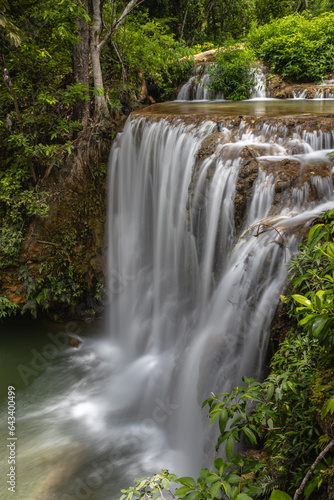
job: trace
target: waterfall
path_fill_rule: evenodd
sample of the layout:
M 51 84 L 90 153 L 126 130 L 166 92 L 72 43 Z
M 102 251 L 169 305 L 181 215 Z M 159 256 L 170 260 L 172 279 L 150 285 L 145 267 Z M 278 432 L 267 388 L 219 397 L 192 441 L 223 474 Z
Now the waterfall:
M 215 95 L 209 92 L 208 87 L 210 80 L 210 69 L 211 63 L 203 66 L 196 66 L 192 75 L 189 79 L 182 87 L 177 96 L 177 100 L 223 100 L 225 95 L 221 92 Z M 251 98 L 258 98 L 262 99 L 266 97 L 266 79 L 263 70 L 260 66 L 253 70 L 254 74 L 255 84 L 252 90 Z
M 254 74 L 255 84 L 253 89 L 252 92 L 252 98 L 256 98 L 263 99 L 267 97 L 266 86 L 266 77 L 264 73 L 263 68 L 259 66 L 255 69 Z
M 323 148 L 326 144 L 325 137 L 267 124 L 256 130 L 241 122 L 238 133 L 233 134 L 227 125 L 204 121 L 199 125 L 188 125 L 179 119 L 170 123 L 165 119 L 129 118 L 122 134 L 118 136 L 112 149 L 110 162 L 109 247 L 109 266 L 111 303 L 109 323 L 112 338 L 122 356 L 109 387 L 110 414 L 113 430 L 112 443 L 124 458 L 122 465 L 135 477 L 155 473 L 162 467 L 184 474 L 195 474 L 212 459 L 215 429 L 210 427 L 199 405 L 212 392 L 225 391 L 240 383 L 242 375 L 259 377 L 268 344 L 269 329 L 287 273 L 286 264 L 299 239 L 293 228 L 308 223 L 316 213 L 333 205 L 331 167 Z M 126 431 L 136 443 L 135 453 L 129 452 Z M 299 172 L 297 180 L 288 176 L 290 167 Z M 217 142 L 213 149 L 209 147 L 212 137 Z M 334 139 L 329 133 L 327 144 Z
M 177 100 L 222 100 L 224 99 L 223 93 L 219 93 L 216 95 L 212 95 L 208 89 L 208 85 L 210 81 L 210 69 L 211 63 L 203 66 L 195 66 L 193 74 L 189 79 L 183 86 L 178 94 Z

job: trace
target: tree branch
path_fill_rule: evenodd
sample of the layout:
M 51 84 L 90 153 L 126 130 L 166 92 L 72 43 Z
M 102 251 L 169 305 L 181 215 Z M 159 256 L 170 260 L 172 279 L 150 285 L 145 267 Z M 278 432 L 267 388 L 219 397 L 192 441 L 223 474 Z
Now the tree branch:
M 314 470 L 318 464 L 326 454 L 334 445 L 334 438 L 318 456 L 305 476 L 301 484 L 298 489 L 297 489 L 293 498 L 293 500 L 297 500 L 299 498 L 303 491 L 305 486 Z
M 111 38 L 119 29 L 124 22 L 126 18 L 135 7 L 144 1 L 145 0 L 131 0 L 125 8 L 123 12 L 118 20 L 108 31 L 104 37 L 98 45 L 97 48 L 98 51 L 101 51 L 102 49 L 108 42 Z

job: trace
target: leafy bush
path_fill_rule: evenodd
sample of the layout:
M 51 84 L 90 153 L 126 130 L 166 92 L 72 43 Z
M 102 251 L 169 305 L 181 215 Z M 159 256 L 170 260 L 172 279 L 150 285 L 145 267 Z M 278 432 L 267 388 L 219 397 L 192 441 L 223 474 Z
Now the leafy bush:
M 127 22 L 126 27 L 121 27 L 114 40 L 120 49 L 123 66 L 123 89 L 128 85 L 140 88 L 143 78 L 159 87 L 161 98 L 166 98 L 179 83 L 187 78 L 193 69 L 193 62 L 192 55 L 195 51 L 188 48 L 183 42 L 179 42 L 174 39 L 174 35 L 169 33 L 166 26 L 157 20 L 150 20 L 143 12 Z M 103 55 L 104 70 L 110 69 L 120 80 L 122 77 L 122 64 L 114 51 L 110 50 Z
M 210 67 L 210 77 L 209 90 L 213 93 L 223 92 L 225 99 L 236 100 L 246 99 L 250 97 L 252 88 L 255 82 L 253 66 L 254 62 L 254 56 L 252 51 L 247 47 L 235 45 L 222 48 L 216 53 L 216 64 Z
M 334 345 L 334 295 L 333 291 L 334 279 L 334 245 L 333 241 L 334 231 L 334 210 L 324 213 L 321 222 L 313 226 L 309 232 L 307 244 L 300 245 L 300 253 L 290 262 L 290 272 L 293 288 L 296 293 L 292 295 L 292 299 L 299 304 L 297 308 L 295 303 L 291 303 L 291 312 L 301 318 L 299 323 L 310 337 L 318 338 L 320 343 L 326 345 Z
M 306 15 L 296 14 L 272 21 L 268 24 L 251 30 L 248 36 L 248 40 L 255 52 L 256 56 L 269 62 L 271 69 L 281 74 L 283 78 L 303 82 L 323 80 L 326 74 L 334 69 L 334 13 L 327 13 L 320 16 L 311 18 Z

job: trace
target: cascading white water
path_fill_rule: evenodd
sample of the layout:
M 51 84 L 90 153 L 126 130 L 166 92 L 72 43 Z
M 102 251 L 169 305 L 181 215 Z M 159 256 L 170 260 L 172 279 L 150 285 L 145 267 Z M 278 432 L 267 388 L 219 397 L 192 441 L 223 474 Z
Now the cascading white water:
M 215 129 L 215 123 L 206 122 L 198 128 L 180 123 L 172 125 L 164 120 L 153 122 L 144 118 L 129 120 L 124 131 L 113 148 L 111 156 L 109 234 L 109 265 L 112 277 L 116 273 L 123 278 L 124 285 L 112 302 L 110 313 L 111 331 L 125 353 L 123 371 L 110 395 L 115 404 L 115 412 L 128 422 L 135 422 L 139 430 L 141 422 L 150 421 L 150 441 L 158 444 L 155 435 L 164 436 L 163 456 L 151 470 L 145 451 L 140 459 L 136 456 L 135 476 L 152 473 L 164 465 L 181 474 L 194 474 L 212 457 L 213 437 L 209 433 L 200 405 L 210 392 L 227 390 L 240 382 L 242 375 L 259 376 L 268 341 L 268 330 L 286 274 L 286 264 L 290 250 L 296 250 L 297 239 L 288 233 L 302 207 L 307 208 L 308 192 L 304 187 L 291 189 L 290 200 L 286 200 L 270 223 L 286 234 L 283 244 L 276 231 L 269 231 L 254 239 L 256 223 L 268 216 L 274 199 L 274 179 L 259 168 L 258 178 L 254 185 L 243 236 L 237 241 L 234 217 L 234 200 L 243 147 L 259 144 L 271 154 L 286 156 L 290 143 L 300 142 L 304 158 L 312 149 L 308 143 L 303 143 L 298 133 L 280 140 L 285 145 L 264 144 L 270 130 L 248 131 L 240 125 L 240 136 L 231 140 L 228 131 L 221 128 L 225 143 L 213 154 L 196 166 L 194 155 L 207 135 Z M 323 203 L 332 197 L 332 178 L 315 177 L 313 182 Z M 269 163 L 271 156 L 262 156 Z
M 210 68 L 211 64 L 208 64 L 204 66 L 197 66 L 194 68 L 193 75 L 189 79 L 183 86 L 179 92 L 176 100 L 223 100 L 224 98 L 223 93 L 219 93 L 216 95 L 212 95 L 209 90 L 208 85 L 210 81 Z

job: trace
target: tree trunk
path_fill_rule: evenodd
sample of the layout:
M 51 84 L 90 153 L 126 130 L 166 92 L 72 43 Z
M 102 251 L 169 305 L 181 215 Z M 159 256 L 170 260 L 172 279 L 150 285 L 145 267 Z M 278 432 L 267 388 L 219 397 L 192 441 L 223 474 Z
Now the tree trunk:
M 80 42 L 74 45 L 73 52 L 73 66 L 74 82 L 75 84 L 82 83 L 87 87 L 87 91 L 85 92 L 86 100 L 79 101 L 76 105 L 75 112 L 75 119 L 82 122 L 83 126 L 86 127 L 88 123 L 89 115 L 89 109 L 90 105 L 89 100 L 89 23 L 76 16 L 76 20 Z M 77 0 L 77 4 L 81 4 L 88 12 L 88 0 Z
M 91 31 L 91 38 L 90 45 L 92 65 L 94 84 L 94 100 L 95 106 L 94 113 L 94 117 L 97 121 L 101 118 L 108 118 L 109 116 L 108 108 L 104 93 L 104 89 L 100 59 L 100 49 L 99 44 L 102 27 L 101 0 L 93 0 L 93 21 Z
M 95 105 L 94 117 L 96 121 L 102 118 L 109 118 L 109 113 L 106 99 L 104 94 L 104 90 L 102 72 L 100 60 L 100 53 L 103 48 L 116 33 L 124 22 L 127 16 L 142 0 L 132 0 L 127 4 L 118 20 L 108 29 L 103 38 L 102 35 L 102 0 L 92 0 L 93 10 L 93 19 L 91 31 L 91 37 L 90 44 L 95 95 L 94 99 Z
M 94 82 L 94 102 L 95 106 L 94 111 L 94 117 L 97 121 L 101 118 L 109 118 L 109 113 L 107 103 L 104 93 L 104 87 L 103 82 L 102 71 L 100 61 L 100 51 L 94 45 L 93 41 L 91 41 L 91 54 L 92 66 Z
M 88 123 L 89 115 L 89 25 L 88 21 L 83 21 L 80 17 L 76 17 L 76 20 L 80 42 L 75 44 L 73 48 L 73 69 L 74 83 L 82 83 L 87 86 L 87 91 L 85 93 L 86 97 L 86 101 L 80 101 L 76 104 L 75 111 L 75 119 L 82 122 L 83 126 L 86 127 Z M 81 0 L 80 4 L 88 11 L 88 0 Z M 79 5 L 79 0 L 76 1 Z

